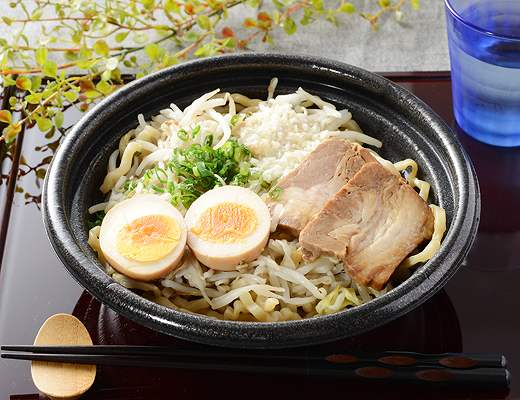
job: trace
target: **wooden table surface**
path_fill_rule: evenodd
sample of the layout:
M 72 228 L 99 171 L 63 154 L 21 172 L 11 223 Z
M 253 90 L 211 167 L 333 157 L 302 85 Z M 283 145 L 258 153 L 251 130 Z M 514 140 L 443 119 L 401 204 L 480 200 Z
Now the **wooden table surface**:
M 201 371 L 123 368 L 99 368 L 96 383 L 85 398 L 100 399 L 155 399 L 178 396 L 190 399 L 213 396 L 220 393 L 235 396 L 297 396 L 301 398 L 337 396 L 355 396 L 386 398 L 520 398 L 520 383 L 515 382 L 515 373 L 520 373 L 520 298 L 519 293 L 520 280 L 520 149 L 504 149 L 487 146 L 473 140 L 455 129 L 477 168 L 482 194 L 482 217 L 478 238 L 465 264 L 445 288 L 417 309 L 385 326 L 357 337 L 320 346 L 329 350 L 352 349 L 364 351 L 403 350 L 431 353 L 452 352 L 498 352 L 506 355 L 513 378 L 511 393 L 492 393 L 470 388 L 461 393 L 444 388 L 393 387 L 371 383 L 348 383 L 330 379 L 280 377 Z M 94 299 L 71 278 L 54 255 L 45 235 L 38 206 L 41 180 L 47 163 L 63 132 L 55 132 L 53 137 L 46 138 L 34 128 L 28 128 L 13 153 L 5 156 L 2 164 L 0 252 L 2 256 L 0 275 L 0 344 L 31 344 L 39 327 L 48 316 L 58 312 L 73 313 L 85 323 L 95 344 L 157 344 L 181 346 L 193 346 L 188 343 L 151 331 L 121 317 Z M 448 122 L 454 124 L 451 109 L 451 85 L 448 73 L 394 74 L 386 75 L 415 93 L 424 100 Z M 39 399 L 30 377 L 30 363 L 21 361 L 0 360 L 0 399 Z M 72 125 L 81 114 L 72 108 L 66 111 L 66 125 Z

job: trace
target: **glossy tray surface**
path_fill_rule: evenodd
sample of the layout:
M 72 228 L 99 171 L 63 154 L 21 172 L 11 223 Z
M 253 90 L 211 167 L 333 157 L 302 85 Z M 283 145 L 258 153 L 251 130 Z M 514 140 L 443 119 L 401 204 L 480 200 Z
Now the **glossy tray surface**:
M 520 307 L 518 284 L 520 280 L 520 214 L 516 211 L 520 200 L 520 149 L 499 149 L 480 144 L 462 133 L 457 134 L 473 161 L 479 178 L 482 195 L 482 218 L 476 242 L 463 266 L 441 291 L 413 311 L 388 324 L 358 336 L 318 347 L 335 352 L 401 350 L 433 353 L 450 352 L 500 352 L 507 357 L 513 380 L 510 398 L 519 398 L 520 386 L 514 377 L 520 372 L 520 321 L 516 316 Z M 69 275 L 54 254 L 46 237 L 37 203 L 40 190 L 32 173 L 27 173 L 28 168 L 16 161 L 13 175 L 24 193 L 14 192 L 16 185 L 11 185 L 11 196 L 6 185 L 12 161 L 6 158 L 2 165 L 3 178 L 0 193 L 2 208 L 2 230 L 8 234 L 0 243 L 5 248 L 0 275 L 0 343 L 5 344 L 31 344 L 39 327 L 48 316 L 58 312 L 72 312 L 85 323 L 96 344 L 158 344 L 190 347 L 196 345 L 149 330 L 122 317 L 90 296 Z M 245 374 L 225 374 L 212 371 L 177 371 L 157 369 L 99 368 L 95 385 L 85 398 L 92 399 L 144 399 L 170 397 L 173 389 L 189 398 L 200 398 L 213 395 L 224 379 L 234 382 L 233 392 L 248 393 L 253 388 L 258 395 L 294 396 L 295 384 L 302 398 L 360 393 L 367 397 L 401 398 L 506 398 L 508 393 L 483 393 L 477 388 L 467 388 L 463 394 L 444 387 L 436 391 L 421 392 L 410 387 L 382 386 L 372 382 L 355 385 L 335 379 L 330 380 L 256 376 Z M 387 74 L 393 81 L 413 92 L 427 103 L 449 124 L 453 124 L 449 73 Z M 0 398 L 39 399 L 30 377 L 30 363 L 0 359 Z M 46 138 L 34 127 L 26 131 L 20 149 L 27 164 L 37 165 L 53 151 L 44 147 L 59 137 Z M 65 112 L 67 126 L 74 124 L 81 116 L 73 108 Z

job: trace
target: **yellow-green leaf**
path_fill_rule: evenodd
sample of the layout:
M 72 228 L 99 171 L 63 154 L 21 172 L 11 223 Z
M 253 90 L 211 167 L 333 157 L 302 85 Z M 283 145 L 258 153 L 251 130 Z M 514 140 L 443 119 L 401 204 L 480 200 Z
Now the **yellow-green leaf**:
M 413 9 L 418 10 L 420 7 L 420 0 L 411 0 L 411 5 Z
M 287 17 L 285 21 L 283 26 L 285 31 L 288 35 L 291 35 L 295 33 L 297 29 L 297 26 L 293 19 L 289 17 Z
M 107 95 L 111 93 L 113 89 L 113 86 L 109 83 L 107 81 L 101 80 L 96 85 L 96 90 L 100 92 L 105 95 Z
M 43 168 L 39 169 L 37 169 L 36 172 L 36 176 L 40 179 L 44 179 L 46 174 L 46 170 Z
M 175 57 L 166 54 L 163 56 L 162 63 L 164 67 L 166 67 L 177 64 L 178 63 L 178 59 Z
M 38 117 L 40 118 L 36 118 L 36 121 L 38 128 L 41 132 L 45 132 L 51 129 L 53 125 L 50 119 L 45 117 Z
M 324 9 L 324 1 L 322 0 L 313 0 L 311 1 L 312 5 L 316 11 L 323 11 Z
M 65 52 L 64 53 L 65 59 L 69 60 L 70 61 L 74 61 L 78 59 L 79 57 L 79 56 L 78 52 L 72 51 L 67 51 Z
M 35 60 L 37 64 L 41 66 L 44 65 L 47 60 L 47 57 L 48 53 L 47 48 L 43 47 L 39 47 L 35 52 Z
M 71 37 L 72 41 L 77 44 L 79 44 L 81 41 L 83 34 L 84 33 L 80 30 L 76 31 L 71 35 Z
M 8 110 L 0 110 L 0 122 L 6 123 L 10 124 L 12 120 L 12 115 L 10 111 Z
M 16 124 L 11 124 L 7 127 L 4 129 L 3 134 L 6 139 L 8 142 L 12 141 L 21 130 L 21 124 L 19 123 L 14 123 Z
M 171 32 L 173 30 L 167 25 L 157 25 L 152 28 L 160 34 L 167 34 Z
M 344 13 L 351 14 L 355 13 L 356 11 L 356 7 L 351 3 L 349 2 L 345 2 L 347 3 L 343 3 L 339 8 L 339 11 Z
M 98 97 L 102 96 L 102 94 L 96 90 L 94 90 L 90 89 L 92 90 L 87 90 L 84 94 L 87 98 L 88 99 L 94 99 Z
M 111 72 L 113 72 L 109 70 L 105 70 L 101 75 L 101 80 L 106 81 L 110 80 L 111 78 Z
M 138 33 L 137 35 L 136 33 L 133 37 L 134 42 L 138 44 L 142 44 L 146 43 L 149 39 L 149 36 L 145 33 Z
M 121 72 L 119 68 L 117 68 L 109 72 L 111 72 L 111 77 L 110 79 L 115 82 L 121 82 Z
M 61 128 L 63 124 L 64 120 L 64 116 L 62 112 L 58 110 L 55 114 L 53 119 L 54 121 L 54 123 L 57 128 Z
M 93 50 L 98 54 L 102 56 L 104 56 L 108 55 L 110 50 L 108 45 L 105 41 L 100 39 L 95 42 L 93 46 Z
M 3 77 L 3 80 L 2 84 L 4 87 L 13 86 L 17 83 L 14 81 L 16 80 L 12 79 L 11 75 L 7 75 Z
M 205 30 L 210 30 L 212 25 L 210 20 L 208 16 L 204 15 L 200 15 L 197 19 L 197 23 L 199 26 L 201 28 Z
M 311 21 L 312 23 L 313 16 L 313 12 L 311 9 L 307 8 L 303 10 L 305 11 L 304 12 L 302 17 L 300 20 L 300 24 L 304 26 L 308 25 Z
M 31 80 L 32 82 L 31 87 L 33 90 L 37 90 L 41 85 L 42 81 L 42 79 L 41 75 L 34 75 Z
M 42 94 L 40 93 L 34 93 L 25 97 L 25 100 L 30 104 L 39 104 L 42 99 Z
M 18 89 L 26 91 L 26 90 L 30 90 L 32 86 L 32 83 L 30 79 L 24 76 L 19 76 L 16 80 L 16 85 Z
M 57 73 L 57 63 L 51 60 L 47 60 L 43 65 L 43 72 L 46 76 L 55 77 Z
M 74 91 L 71 90 L 64 93 L 63 95 L 70 103 L 74 103 L 78 98 L 78 93 Z
M 97 62 L 97 60 L 79 60 L 76 64 L 76 65 L 78 68 L 87 70 L 93 67 Z
M 141 0 L 141 2 L 145 8 L 150 10 L 154 8 L 155 6 L 155 0 Z
M 105 66 L 106 70 L 110 71 L 116 69 L 118 65 L 119 61 L 117 57 L 111 57 L 106 60 Z
M 282 9 L 283 11 L 284 5 L 281 1 L 277 0 L 273 0 L 273 3 L 277 9 L 281 11 Z
M 88 47 L 84 45 L 80 47 L 79 57 L 82 59 L 89 59 L 92 57 L 93 53 L 93 51 L 88 48 Z
M 236 46 L 236 41 L 235 39 L 231 37 L 232 38 L 228 38 L 223 41 L 222 46 L 228 48 L 235 48 Z
M 124 41 L 127 37 L 129 32 L 128 31 L 126 32 L 121 32 L 115 35 L 115 41 L 119 43 Z
M 94 17 L 98 14 L 96 10 L 92 8 L 88 8 L 83 11 L 83 15 L 87 18 L 89 18 L 89 19 Z
M 198 57 L 203 57 L 210 56 L 212 53 L 213 49 L 212 44 L 208 43 L 207 44 L 200 46 L 194 53 L 195 56 Z
M 181 9 L 179 7 L 174 0 L 166 0 L 164 7 L 165 11 L 170 13 L 173 12 L 177 12 Z
M 31 20 L 39 20 L 41 17 L 43 13 L 43 10 L 40 8 L 39 8 L 35 10 L 34 11 L 31 16 Z
M 145 50 L 146 55 L 148 56 L 151 61 L 153 61 L 158 57 L 160 49 L 158 45 L 154 43 L 149 43 L 151 44 L 146 45 L 144 50 Z
M 327 13 L 326 20 L 330 22 L 335 25 L 337 25 L 337 18 L 335 13 L 334 10 L 328 10 Z
M 12 23 L 12 19 L 8 17 L 4 16 L 3 15 L 2 20 L 6 25 L 10 26 Z

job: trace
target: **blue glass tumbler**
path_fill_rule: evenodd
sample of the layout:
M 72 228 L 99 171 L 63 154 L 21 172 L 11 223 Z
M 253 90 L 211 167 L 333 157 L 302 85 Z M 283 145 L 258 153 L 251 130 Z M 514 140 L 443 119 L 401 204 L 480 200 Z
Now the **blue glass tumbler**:
M 520 0 L 445 0 L 446 6 L 448 37 L 450 53 L 453 93 L 453 104 L 455 117 L 458 124 L 466 133 L 478 140 L 493 145 L 507 147 L 520 146 Z

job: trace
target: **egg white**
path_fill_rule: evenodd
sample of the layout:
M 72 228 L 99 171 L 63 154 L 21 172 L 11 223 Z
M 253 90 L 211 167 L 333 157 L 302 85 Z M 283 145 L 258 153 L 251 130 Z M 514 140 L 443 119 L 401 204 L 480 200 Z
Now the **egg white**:
M 139 194 L 121 202 L 108 211 L 103 220 L 100 231 L 100 246 L 103 254 L 113 268 L 125 275 L 138 280 L 147 281 L 154 280 L 166 275 L 180 263 L 185 249 L 187 237 L 187 231 L 182 214 L 168 202 L 155 195 L 147 194 Z M 148 215 L 162 215 L 173 218 L 178 225 L 180 232 L 180 237 L 178 242 L 171 252 L 161 259 L 148 262 L 141 262 L 127 258 L 120 253 L 117 248 L 117 240 L 118 234 L 123 227 L 136 219 Z
M 213 269 L 225 271 L 235 270 L 238 264 L 256 259 L 265 247 L 269 238 L 271 218 L 268 207 L 258 195 L 249 189 L 237 186 L 223 186 L 211 190 L 205 193 L 192 203 L 185 216 L 185 220 L 188 231 L 188 245 L 200 262 Z M 207 209 L 228 202 L 247 207 L 254 212 L 256 219 L 255 229 L 248 235 L 235 242 L 214 242 L 203 239 L 192 232 L 192 228 L 196 227 L 200 217 Z

